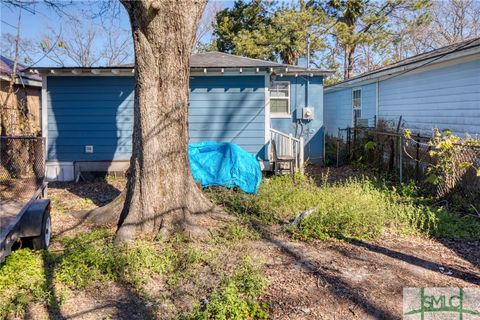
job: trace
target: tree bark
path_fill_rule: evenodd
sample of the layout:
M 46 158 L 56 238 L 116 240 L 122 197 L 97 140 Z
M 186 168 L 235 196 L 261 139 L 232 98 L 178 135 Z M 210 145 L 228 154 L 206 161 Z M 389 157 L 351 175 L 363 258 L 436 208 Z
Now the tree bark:
M 356 47 L 353 45 L 345 45 L 345 56 L 344 75 L 344 80 L 347 80 L 351 78 L 353 74 L 354 55 Z
M 119 199 L 113 201 L 110 210 L 117 214 L 119 200 L 125 199 L 118 223 L 116 242 L 130 241 L 141 234 L 154 236 L 161 230 L 166 232 L 177 231 L 196 232 L 198 213 L 209 213 L 215 208 L 196 185 L 191 174 L 188 157 L 188 94 L 190 57 L 194 42 L 196 27 L 205 5 L 205 0 L 188 0 L 182 1 L 154 0 L 131 1 L 121 0 L 129 15 L 134 42 L 135 54 L 135 87 L 133 147 L 126 189 Z

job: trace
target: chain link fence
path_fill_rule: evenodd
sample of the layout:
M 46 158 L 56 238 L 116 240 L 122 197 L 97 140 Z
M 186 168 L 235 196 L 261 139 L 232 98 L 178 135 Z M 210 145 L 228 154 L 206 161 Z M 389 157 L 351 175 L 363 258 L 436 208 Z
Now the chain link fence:
M 45 173 L 44 144 L 44 139 L 40 137 L 10 137 L 0 136 L 0 201 L 4 204 L 10 201 L 19 202 L 24 202 L 29 200 L 34 194 L 37 189 L 43 184 Z
M 374 127 L 364 127 L 362 128 L 349 128 L 339 129 L 337 137 L 327 136 L 326 140 L 325 157 L 327 165 L 340 166 L 346 164 L 352 164 L 369 168 L 400 183 L 407 182 L 413 180 L 419 182 L 422 188 L 439 198 L 444 198 L 454 194 L 470 199 L 480 207 L 480 179 L 477 175 L 476 168 L 480 167 L 480 150 L 479 146 L 458 143 L 454 145 L 454 158 L 451 162 L 451 169 L 441 173 L 443 177 L 442 182 L 435 184 L 425 183 L 434 166 L 438 160 L 430 152 L 433 147 L 430 142 L 432 137 L 413 135 L 408 139 L 402 133 L 381 130 Z M 467 168 L 462 167 L 466 163 L 475 164 Z

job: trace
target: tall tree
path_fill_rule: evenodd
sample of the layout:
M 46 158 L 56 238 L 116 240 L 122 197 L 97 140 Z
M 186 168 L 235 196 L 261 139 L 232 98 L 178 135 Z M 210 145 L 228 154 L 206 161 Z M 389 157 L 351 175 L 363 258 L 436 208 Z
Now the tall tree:
M 455 43 L 480 36 L 480 2 L 475 0 L 446 0 L 432 2 L 427 9 L 428 15 L 423 23 L 419 24 L 411 23 L 410 19 L 403 17 L 398 17 L 397 22 L 400 32 L 398 36 L 391 41 L 392 47 L 392 60 L 398 60 L 427 51 L 432 50 Z
M 344 49 L 344 79 L 348 79 L 352 77 L 354 69 L 355 58 L 355 54 L 359 46 L 374 43 L 378 46 L 389 41 L 396 30 L 395 26 L 389 23 L 390 19 L 398 15 L 405 15 L 412 12 L 424 9 L 428 4 L 428 0 L 397 0 L 383 1 L 349 0 L 331 0 L 323 5 L 328 15 L 336 20 L 334 31 L 334 35 L 335 41 Z
M 121 0 L 130 18 L 135 51 L 135 87 L 133 148 L 126 190 L 120 199 L 124 201 L 118 225 L 116 241 L 128 241 L 141 234 L 154 234 L 161 230 L 183 229 L 191 232 L 196 213 L 209 211 L 212 206 L 196 185 L 191 174 L 188 159 L 188 133 L 187 122 L 190 57 L 194 43 L 197 24 L 202 14 L 206 1 L 141 0 L 133 1 Z M 113 204 L 110 209 L 116 209 Z
M 216 38 L 215 43 L 218 51 L 230 53 L 236 53 L 235 48 L 236 38 L 240 32 L 245 32 L 250 33 L 260 29 L 264 29 L 269 23 L 269 20 L 266 1 L 262 0 L 254 0 L 249 3 L 242 0 L 235 1 L 231 9 L 227 8 L 219 12 L 216 16 L 215 28 L 213 33 Z M 257 53 L 255 57 L 260 57 Z
M 57 30 L 50 28 L 39 45 L 42 51 L 50 61 L 59 66 L 71 65 L 85 67 L 91 67 L 96 65 L 109 66 L 118 65 L 124 63 L 131 62 L 133 50 L 131 37 L 126 33 L 114 28 L 101 26 L 91 23 L 82 22 L 80 18 L 76 17 L 66 17 L 65 20 L 69 22 L 64 30 Z
M 194 49 L 195 52 L 207 51 L 211 47 L 210 45 L 211 43 L 209 38 L 212 34 L 214 29 L 213 26 L 216 16 L 223 8 L 223 3 L 219 1 L 209 1 L 206 6 L 203 13 L 197 28 Z
M 135 77 L 134 122 L 132 142 L 133 149 L 124 192 L 109 204 L 90 213 L 88 217 L 97 222 L 107 222 L 118 221 L 116 242 L 130 241 L 138 236 L 154 236 L 159 232 L 166 233 L 179 230 L 189 233 L 208 233 L 203 226 L 207 215 L 214 207 L 197 186 L 191 174 L 188 157 L 188 89 L 190 70 L 190 57 L 194 43 L 197 25 L 206 4 L 206 0 L 139 0 L 135 1 L 119 0 L 129 15 L 133 39 L 135 56 Z M 22 1 L 10 0 L 12 6 L 23 6 Z
M 325 47 L 325 43 L 322 37 L 326 20 L 323 11 L 317 7 L 308 4 L 303 1 L 293 2 L 289 5 L 283 4 L 279 6 L 269 1 L 256 0 L 249 3 L 240 0 L 235 2 L 233 8 L 221 10 L 217 16 L 214 33 L 217 50 L 230 53 L 261 59 L 277 60 L 289 64 L 294 64 L 298 57 L 306 53 L 308 35 L 310 38 L 312 54 Z

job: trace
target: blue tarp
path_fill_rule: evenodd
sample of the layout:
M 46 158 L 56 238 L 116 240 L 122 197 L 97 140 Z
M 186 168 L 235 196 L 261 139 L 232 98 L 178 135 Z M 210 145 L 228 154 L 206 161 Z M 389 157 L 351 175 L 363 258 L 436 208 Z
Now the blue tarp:
M 191 169 L 194 179 L 201 184 L 202 187 L 213 186 L 224 186 L 228 188 L 237 187 L 247 193 L 257 193 L 261 180 L 261 171 L 259 163 L 255 156 L 242 149 L 238 145 L 230 143 L 223 143 L 206 141 L 198 144 L 189 144 L 189 157 Z

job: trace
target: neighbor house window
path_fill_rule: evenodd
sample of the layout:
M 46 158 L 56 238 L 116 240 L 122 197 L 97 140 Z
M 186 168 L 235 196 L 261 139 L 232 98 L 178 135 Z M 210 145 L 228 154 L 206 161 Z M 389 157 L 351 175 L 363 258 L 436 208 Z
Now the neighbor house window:
M 287 81 L 279 82 L 281 81 L 275 81 L 271 83 L 270 94 L 270 111 L 273 116 L 278 115 L 290 115 L 290 93 L 289 82 Z
M 361 118 L 362 100 L 361 93 L 361 89 L 354 89 L 352 95 L 353 116 L 353 124 L 356 126 L 358 124 L 358 120 Z

